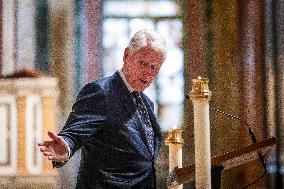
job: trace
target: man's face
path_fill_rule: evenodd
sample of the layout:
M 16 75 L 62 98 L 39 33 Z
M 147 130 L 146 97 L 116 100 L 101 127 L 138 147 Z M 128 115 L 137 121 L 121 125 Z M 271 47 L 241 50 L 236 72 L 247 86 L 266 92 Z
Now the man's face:
M 158 73 L 163 62 L 164 61 L 163 54 L 154 50 L 153 48 L 149 47 L 145 47 L 140 50 L 134 54 L 131 55 L 128 48 L 125 49 L 123 60 L 124 60 L 123 71 L 124 74 L 131 87 L 133 87 L 135 91 L 142 91 L 148 87 L 150 86 L 150 85 L 153 81 Z

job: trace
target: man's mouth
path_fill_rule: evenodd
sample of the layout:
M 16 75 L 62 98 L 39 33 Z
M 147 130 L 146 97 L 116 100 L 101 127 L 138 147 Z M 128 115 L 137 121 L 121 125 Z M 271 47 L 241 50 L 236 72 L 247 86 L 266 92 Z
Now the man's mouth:
M 145 84 L 149 83 L 151 81 L 148 80 L 140 79 L 141 82 Z

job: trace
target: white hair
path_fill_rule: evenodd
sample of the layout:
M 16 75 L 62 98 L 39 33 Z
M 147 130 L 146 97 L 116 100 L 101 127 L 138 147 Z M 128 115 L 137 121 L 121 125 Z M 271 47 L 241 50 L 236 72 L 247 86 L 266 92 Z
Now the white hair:
M 136 32 L 131 39 L 128 45 L 128 49 L 129 49 L 131 55 L 135 54 L 137 52 L 141 49 L 148 46 L 161 53 L 161 55 L 162 53 L 165 60 L 166 56 L 166 42 L 164 38 L 159 34 L 157 32 L 146 30 L 141 30 L 137 32 Z

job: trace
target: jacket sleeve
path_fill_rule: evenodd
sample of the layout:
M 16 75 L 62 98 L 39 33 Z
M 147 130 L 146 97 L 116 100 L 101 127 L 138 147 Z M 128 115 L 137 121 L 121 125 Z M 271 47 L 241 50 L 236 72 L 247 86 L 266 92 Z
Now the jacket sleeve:
M 69 159 L 75 152 L 87 141 L 95 134 L 97 130 L 101 128 L 107 121 L 106 116 L 105 97 L 99 85 L 95 83 L 90 83 L 85 86 L 80 92 L 72 108 L 72 110 L 62 130 L 58 135 L 63 137 L 63 138 L 67 143 L 70 149 Z M 55 167 L 59 167 L 63 166 L 66 162 L 56 162 L 52 164 Z

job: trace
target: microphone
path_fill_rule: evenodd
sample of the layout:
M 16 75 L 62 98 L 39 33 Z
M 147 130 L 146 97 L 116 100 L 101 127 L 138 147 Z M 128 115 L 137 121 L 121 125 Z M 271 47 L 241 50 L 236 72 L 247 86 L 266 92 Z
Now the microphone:
M 227 116 L 231 118 L 239 120 L 245 123 L 248 128 L 248 131 L 251 139 L 253 143 L 257 143 L 257 140 L 253 130 L 249 124 L 243 119 L 234 115 L 230 114 L 215 108 L 211 107 L 209 107 L 209 109 L 219 113 Z M 265 170 L 265 172 L 267 171 L 266 166 L 266 164 L 263 156 L 261 152 L 259 150 L 258 152 L 258 156 L 262 165 Z
M 252 128 L 250 126 L 245 120 L 240 118 L 236 116 L 225 112 L 215 108 L 211 107 L 208 108 L 210 109 L 217 112 L 225 115 L 235 119 L 239 120 L 243 122 L 247 125 L 249 132 L 249 134 L 253 143 L 256 143 L 257 141 L 254 133 Z M 186 99 L 188 99 L 189 101 L 190 97 L 189 95 L 188 95 L 186 95 Z

